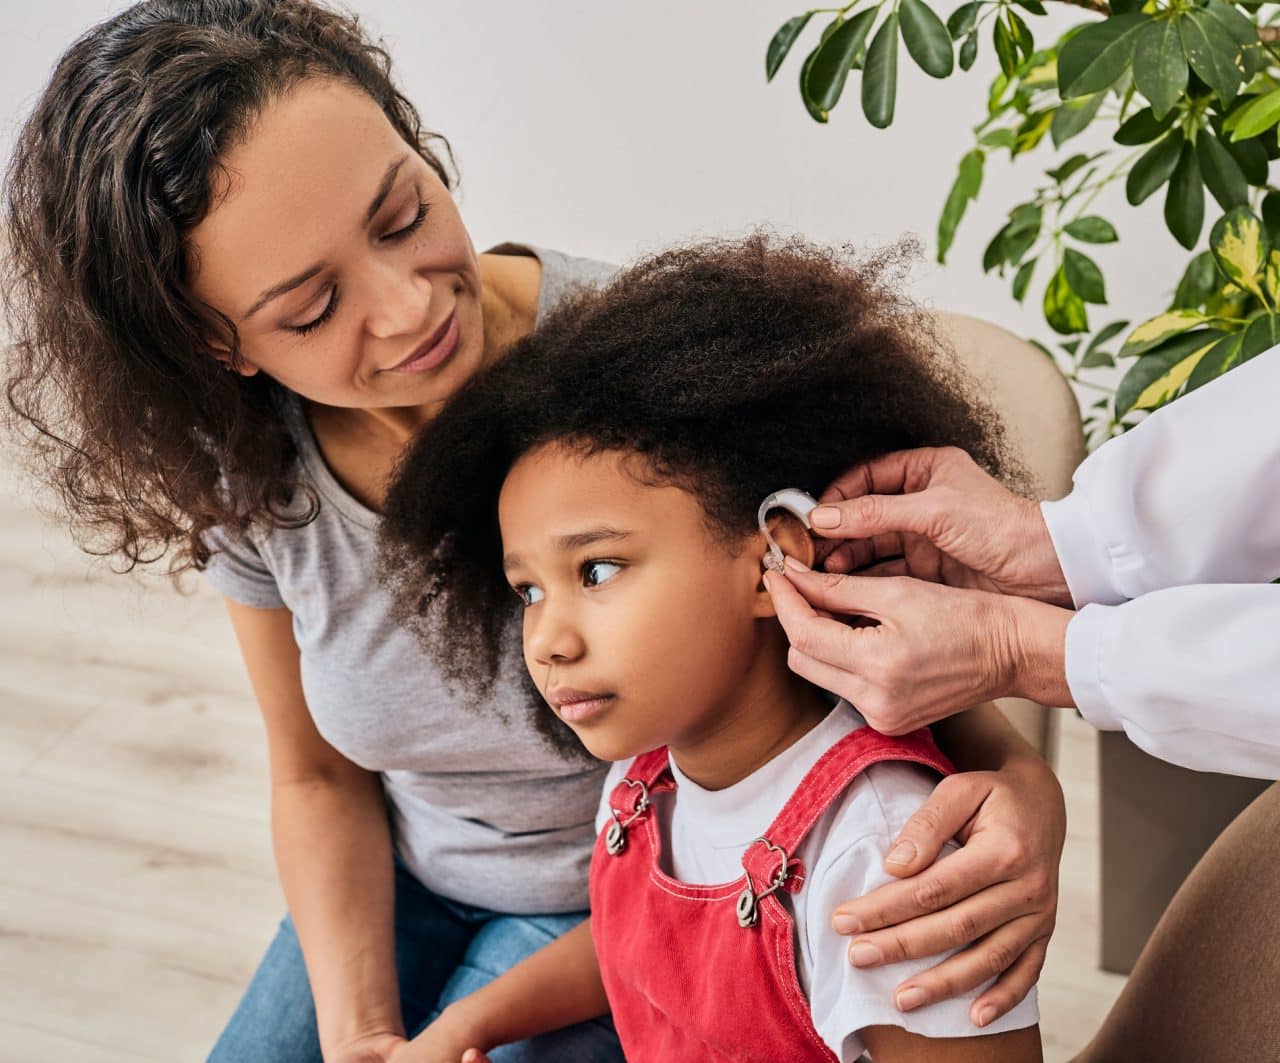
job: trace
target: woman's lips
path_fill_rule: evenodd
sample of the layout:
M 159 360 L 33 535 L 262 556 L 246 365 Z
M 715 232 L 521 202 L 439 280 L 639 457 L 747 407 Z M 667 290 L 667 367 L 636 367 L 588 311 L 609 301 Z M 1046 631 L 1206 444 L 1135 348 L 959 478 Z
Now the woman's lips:
M 421 373 L 435 369 L 449 358 L 456 347 L 459 336 L 459 328 L 455 309 L 437 331 L 405 359 L 387 371 L 402 373 Z
M 547 697 L 565 723 L 582 723 L 600 714 L 615 699 L 613 694 L 601 694 L 567 688 L 554 688 L 547 692 Z

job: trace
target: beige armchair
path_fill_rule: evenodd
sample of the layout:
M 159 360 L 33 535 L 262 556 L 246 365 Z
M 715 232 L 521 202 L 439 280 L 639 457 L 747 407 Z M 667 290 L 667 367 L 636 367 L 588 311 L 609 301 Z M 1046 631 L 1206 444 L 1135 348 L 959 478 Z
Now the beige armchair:
M 1079 405 L 1064 377 L 1050 359 L 1033 345 L 996 325 L 963 315 L 941 312 L 935 315 L 944 336 L 949 339 L 962 361 L 982 383 L 989 397 L 1005 421 L 1011 442 L 1034 479 L 1037 496 L 1042 499 L 1058 499 L 1070 491 L 1072 474 L 1085 454 Z M 1026 699 L 1010 698 L 997 702 L 1022 735 L 1052 763 L 1055 750 L 1056 714 Z

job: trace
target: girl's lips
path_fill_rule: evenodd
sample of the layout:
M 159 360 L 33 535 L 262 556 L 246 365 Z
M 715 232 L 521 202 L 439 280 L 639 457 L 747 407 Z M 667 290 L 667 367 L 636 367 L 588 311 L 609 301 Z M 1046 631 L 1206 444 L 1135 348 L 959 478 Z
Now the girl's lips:
M 587 699 L 564 702 L 556 705 L 556 710 L 564 722 L 572 724 L 585 722 L 603 712 L 613 699 L 613 695 L 604 695 Z
M 429 339 L 406 359 L 387 371 L 402 373 L 421 373 L 435 369 L 449 358 L 456 347 L 459 336 L 456 308 L 434 336 Z

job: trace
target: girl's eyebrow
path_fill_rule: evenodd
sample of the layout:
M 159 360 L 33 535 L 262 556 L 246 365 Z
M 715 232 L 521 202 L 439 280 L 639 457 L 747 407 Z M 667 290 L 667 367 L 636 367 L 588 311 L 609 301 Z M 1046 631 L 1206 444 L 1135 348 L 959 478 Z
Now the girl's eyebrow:
M 580 549 L 605 541 L 623 541 L 632 537 L 634 533 L 628 530 L 602 525 L 591 529 L 557 537 L 554 541 L 555 548 L 560 551 L 567 552 Z M 507 554 L 504 558 L 503 566 L 505 572 L 522 565 L 522 560 L 517 554 Z

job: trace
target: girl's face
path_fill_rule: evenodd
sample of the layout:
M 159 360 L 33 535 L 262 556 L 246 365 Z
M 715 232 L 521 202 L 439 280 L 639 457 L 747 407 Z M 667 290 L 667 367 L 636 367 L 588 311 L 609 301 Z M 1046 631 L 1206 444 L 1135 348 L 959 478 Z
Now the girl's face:
M 678 487 L 646 487 L 627 471 L 630 459 L 614 451 L 583 457 L 553 443 L 523 456 L 510 470 L 499 499 L 499 512 L 508 581 L 525 602 L 523 635 L 526 665 L 546 700 L 597 758 L 616 761 L 662 745 L 691 746 L 710 736 L 748 687 L 758 659 L 763 624 L 775 614 L 761 582 L 762 537 L 750 537 L 736 553 L 712 535 L 697 499 Z
M 477 257 L 448 190 L 425 162 L 399 136 L 375 102 L 359 89 L 335 80 L 309 78 L 269 105 L 226 157 L 211 211 L 191 233 L 191 286 L 197 298 L 227 315 L 237 326 L 246 376 L 262 371 L 309 400 L 338 407 L 432 406 L 444 401 L 482 365 L 485 351 Z

